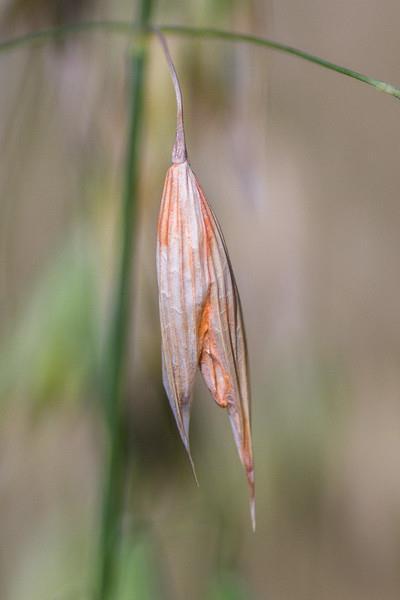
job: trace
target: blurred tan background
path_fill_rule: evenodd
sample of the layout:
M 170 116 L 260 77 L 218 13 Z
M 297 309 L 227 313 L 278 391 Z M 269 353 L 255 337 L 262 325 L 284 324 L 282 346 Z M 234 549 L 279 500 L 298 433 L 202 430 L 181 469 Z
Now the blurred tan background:
M 400 598 L 400 310 L 400 200 L 400 103 L 360 83 L 293 58 L 240 44 L 170 37 L 170 45 L 183 86 L 190 160 L 223 226 L 242 297 L 250 352 L 257 487 L 257 533 L 251 533 L 245 483 L 225 414 L 214 405 L 199 381 L 192 420 L 193 453 L 201 485 L 196 489 L 162 388 L 155 266 L 155 230 L 160 197 L 174 137 L 175 100 L 165 62 L 156 40 L 152 40 L 148 77 L 134 291 L 135 302 L 124 421 L 129 432 L 130 454 L 117 600 L 147 599 L 392 600 Z M 103 351 L 113 275 L 127 117 L 126 104 L 127 39 L 119 35 L 89 33 L 0 55 L 0 599 L 5 600 L 56 600 L 89 598 L 98 528 L 104 436 L 100 407 L 100 358 Z M 316 1 L 158 0 L 154 22 L 213 26 L 268 36 L 381 79 L 400 85 L 400 3 L 390 0 Z M 1 0 L 0 31 L 2 39 L 36 28 L 86 19 L 131 19 L 135 9 L 131 1 Z

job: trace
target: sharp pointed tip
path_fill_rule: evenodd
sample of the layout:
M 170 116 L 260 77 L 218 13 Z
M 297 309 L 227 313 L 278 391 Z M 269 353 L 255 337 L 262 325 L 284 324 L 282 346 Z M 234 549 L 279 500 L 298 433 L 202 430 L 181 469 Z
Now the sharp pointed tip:
M 189 461 L 191 468 L 197 487 L 200 487 L 195 468 L 193 459 L 191 453 L 189 439 L 190 406 L 190 404 L 186 404 L 179 407 L 179 409 L 174 412 L 178 428 L 180 434 L 181 440 L 185 448 Z
M 183 437 L 182 438 L 185 448 L 189 461 L 194 478 L 197 487 L 200 487 L 199 481 L 197 475 L 193 459 L 191 453 L 189 442 L 187 436 Z
M 194 462 L 192 458 L 191 453 L 189 448 L 187 448 L 187 451 L 192 471 L 197 487 L 201 487 L 200 486 L 196 471 L 194 464 Z
M 253 534 L 256 530 L 256 515 L 255 498 L 251 498 L 250 501 L 250 511 Z
M 252 529 L 255 534 L 256 529 L 256 511 L 255 492 L 254 469 L 252 462 L 251 465 L 246 469 L 247 473 L 247 479 L 249 491 L 250 515 L 251 517 Z

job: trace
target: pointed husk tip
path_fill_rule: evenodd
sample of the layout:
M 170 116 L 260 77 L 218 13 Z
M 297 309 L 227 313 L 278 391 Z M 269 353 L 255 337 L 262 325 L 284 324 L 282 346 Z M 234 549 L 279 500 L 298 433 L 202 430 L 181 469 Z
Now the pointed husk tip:
M 253 466 L 249 469 L 246 469 L 246 471 L 249 493 L 249 501 L 250 513 L 252 529 L 255 534 L 256 529 L 256 513 L 255 490 L 254 471 Z

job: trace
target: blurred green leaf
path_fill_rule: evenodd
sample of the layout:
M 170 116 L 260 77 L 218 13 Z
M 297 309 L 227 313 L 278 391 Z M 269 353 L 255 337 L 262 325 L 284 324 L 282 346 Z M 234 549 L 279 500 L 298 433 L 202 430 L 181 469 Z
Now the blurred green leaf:
M 89 241 L 82 241 L 82 234 L 74 236 L 67 246 L 56 253 L 49 267 L 39 278 L 31 295 L 27 297 L 23 311 L 15 326 L 14 331 L 2 345 L 0 369 L 0 399 L 4 404 L 16 398 L 28 402 L 37 410 L 50 403 L 58 402 L 61 396 L 71 399 L 77 396 L 87 382 L 96 362 L 97 315 L 98 309 L 96 296 L 94 271 Z
M 251 600 L 251 596 L 243 582 L 238 576 L 230 572 L 219 573 L 217 578 L 211 582 L 209 594 L 207 595 L 208 600 Z
M 142 533 L 134 539 L 130 538 L 123 541 L 118 562 L 117 583 L 117 589 L 113 598 L 116 600 L 155 600 L 166 596 L 161 594 L 158 578 L 158 571 L 149 540 Z

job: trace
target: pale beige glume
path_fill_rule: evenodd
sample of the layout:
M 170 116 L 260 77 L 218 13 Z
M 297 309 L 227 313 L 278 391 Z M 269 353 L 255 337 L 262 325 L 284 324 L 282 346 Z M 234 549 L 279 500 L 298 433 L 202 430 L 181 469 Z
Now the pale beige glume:
M 247 355 L 244 328 L 239 296 L 221 229 L 187 160 L 183 121 L 182 97 L 177 76 L 164 39 L 160 36 L 172 76 L 177 99 L 177 134 L 172 157 L 173 163 L 166 176 L 159 217 L 157 243 L 157 268 L 162 344 L 163 382 L 181 436 L 192 463 L 189 444 L 189 426 L 192 391 L 196 372 L 198 367 L 216 403 L 227 410 L 239 455 L 246 472 L 249 487 L 252 523 L 255 528 L 255 500 L 254 477 L 250 422 L 250 402 L 247 372 Z

